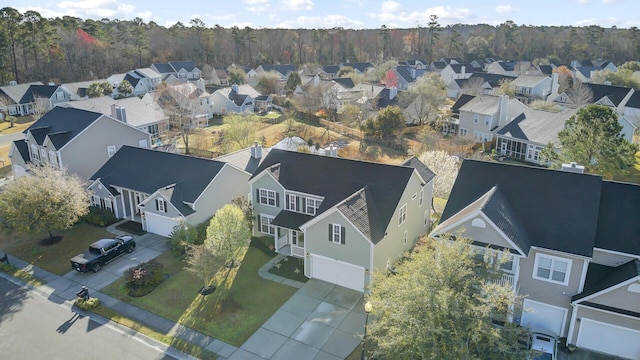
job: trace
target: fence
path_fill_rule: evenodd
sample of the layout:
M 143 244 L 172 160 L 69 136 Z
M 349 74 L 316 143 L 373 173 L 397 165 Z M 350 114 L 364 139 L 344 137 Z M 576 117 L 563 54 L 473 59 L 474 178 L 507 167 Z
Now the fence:
M 325 126 L 331 130 L 340 134 L 348 137 L 355 140 L 362 140 L 364 137 L 364 132 L 359 130 L 348 127 L 338 123 L 331 122 L 327 120 L 323 119 L 319 119 L 320 125 Z

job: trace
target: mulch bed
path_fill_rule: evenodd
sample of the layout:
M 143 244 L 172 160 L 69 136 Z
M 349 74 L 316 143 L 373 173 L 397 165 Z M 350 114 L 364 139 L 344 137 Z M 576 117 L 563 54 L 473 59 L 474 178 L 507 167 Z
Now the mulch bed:
M 142 224 L 134 221 L 130 220 L 116 226 L 116 229 L 135 235 L 142 235 L 146 233 L 142 229 Z

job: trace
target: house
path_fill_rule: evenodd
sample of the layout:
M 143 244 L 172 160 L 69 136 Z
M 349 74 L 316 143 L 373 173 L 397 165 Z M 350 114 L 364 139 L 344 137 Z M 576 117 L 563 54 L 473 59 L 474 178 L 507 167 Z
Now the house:
M 537 70 L 530 62 L 526 61 L 506 61 L 498 60 L 487 65 L 486 70 L 489 73 L 499 74 L 511 76 L 516 76 L 526 74 L 535 74 Z
M 155 63 L 150 66 L 150 69 L 162 75 L 162 81 L 166 81 L 168 77 L 173 76 L 181 82 L 194 81 L 201 79 L 201 70 L 196 66 L 194 62 L 190 60 L 185 61 L 170 61 L 167 63 Z
M 340 69 L 340 65 L 325 65 L 318 71 L 318 75 L 323 79 L 332 79 L 336 78 L 338 73 Z
M 526 107 L 523 112 L 518 115 L 511 121 L 495 131 L 496 143 L 496 150 L 498 154 L 540 165 L 546 165 L 546 161 L 541 156 L 542 151 L 549 143 L 559 146 L 558 133 L 564 129 L 566 121 L 576 113 L 576 109 L 565 107 L 556 111 L 538 110 Z
M 147 102 L 137 97 L 133 97 L 118 99 L 113 99 L 108 96 L 104 96 L 85 100 L 71 101 L 65 104 L 66 107 L 96 112 L 111 116 L 130 125 L 150 134 L 152 139 L 152 144 L 156 144 L 158 140 L 166 136 L 169 130 L 170 123 L 169 116 L 165 114 L 158 104 L 154 102 Z
M 264 64 L 257 67 L 255 71 L 256 71 L 256 76 L 259 76 L 265 73 L 269 72 L 273 72 L 279 76 L 279 80 L 286 81 L 291 73 L 296 71 L 296 67 L 292 64 L 288 64 L 280 65 L 281 64 L 272 65 Z
M 458 132 L 458 136 L 472 136 L 478 142 L 485 142 L 492 141 L 496 130 L 510 122 L 513 118 L 521 113 L 527 106 L 514 99 L 510 99 L 505 95 L 497 96 L 481 95 L 471 99 L 459 107 Z
M 123 79 L 129 82 L 133 89 L 133 93 L 129 95 L 140 96 L 145 94 L 148 92 L 157 90 L 161 83 L 162 79 L 162 75 L 151 68 L 142 68 L 133 70 L 126 73 Z M 116 88 L 114 92 L 117 93 L 117 85 Z M 119 97 L 116 94 L 115 97 Z
M 459 126 L 460 108 L 467 103 L 476 97 L 475 95 L 462 94 L 451 107 L 451 117 L 444 122 L 443 127 L 443 134 L 446 135 L 450 134 L 454 135 L 458 135 L 459 131 Z
M 112 157 L 91 176 L 88 189 L 91 194 L 91 204 L 112 211 L 116 217 L 142 223 L 142 230 L 164 236 L 170 236 L 175 226 L 182 224 L 195 226 L 211 218 L 218 209 L 231 202 L 233 198 L 246 195 L 249 190 L 247 183 L 250 174 L 224 162 L 129 146 L 122 146 Z
M 636 127 L 640 126 L 640 92 L 634 91 L 633 93 L 626 102 L 624 108 L 623 113 L 624 117 L 634 124 Z
M 88 90 L 91 85 L 95 83 L 101 83 L 107 81 L 106 79 L 98 79 L 100 80 L 83 81 L 79 82 L 67 83 L 60 85 L 61 88 L 64 88 L 67 93 L 71 94 L 70 100 L 74 101 L 75 100 L 81 100 L 89 98 L 88 94 Z
M 47 165 L 64 169 L 86 180 L 124 145 L 145 148 L 149 147 L 151 143 L 151 136 L 146 132 L 138 129 L 124 122 L 102 113 L 63 107 L 55 107 L 25 130 L 25 138 L 13 142 L 9 155 L 11 159 L 12 171 L 16 177 L 25 175 L 28 170 L 27 163 Z
M 556 73 L 550 77 L 545 75 L 520 75 L 510 83 L 515 90 L 515 97 L 523 103 L 528 104 L 535 100 L 546 100 L 549 95 L 558 93 L 558 74 Z
M 418 69 L 414 67 L 406 65 L 398 65 L 395 69 L 391 70 L 394 74 L 397 84 L 387 84 L 387 86 L 392 87 L 396 87 L 398 90 L 403 91 L 407 90 L 411 85 L 415 83 L 416 79 L 422 76 L 427 71 L 423 69 Z
M 57 104 L 69 101 L 73 94 L 65 88 L 52 84 L 48 85 L 44 85 L 39 81 L 34 83 L 18 84 L 0 87 L 0 97 L 5 98 L 6 104 L 0 105 L 0 110 L 4 114 L 11 116 L 21 116 L 33 114 L 36 112 L 45 112 L 49 110 Z
M 187 82 L 169 86 L 162 90 L 148 93 L 143 96 L 142 101 L 150 106 L 162 108 L 166 116 L 173 120 L 182 119 L 178 121 L 191 128 L 202 128 L 208 125 L 208 120 L 211 115 L 208 111 L 210 108 L 210 97 L 208 93 L 200 88 L 193 82 Z
M 470 77 L 472 73 L 476 71 L 470 64 L 452 64 L 454 63 L 446 65 L 440 72 L 440 74 L 445 84 L 447 84 L 456 79 L 466 79 Z
M 375 68 L 373 64 L 369 62 L 346 62 L 341 64 L 340 63 L 340 68 L 346 67 L 350 67 L 353 68 L 356 73 L 361 74 L 365 74 L 374 69 Z
M 640 291 L 640 244 L 637 240 L 640 224 L 636 221 L 640 213 L 640 186 L 604 180 L 599 176 L 579 173 L 465 159 L 462 165 L 438 226 L 430 234 L 435 237 L 442 237 L 448 234 L 470 238 L 478 254 L 503 250 L 508 250 L 508 261 L 502 265 L 504 283 L 509 284 L 522 300 L 515 309 L 513 321 L 527 327 L 541 329 L 566 339 L 567 344 L 606 354 L 632 359 L 640 359 L 640 303 L 637 296 Z
M 429 227 L 434 173 L 414 157 L 400 166 L 380 164 L 276 149 L 271 149 L 249 181 L 253 211 L 256 221 L 253 231 L 255 235 L 274 237 L 274 249 L 279 253 L 304 259 L 304 273 L 307 277 L 319 279 L 363 292 L 371 282 L 374 271 L 385 271 L 406 251 L 412 248 L 419 236 Z
M 498 88 L 504 81 L 511 81 L 515 79 L 515 77 L 506 75 L 485 73 L 481 72 L 473 72 L 468 78 L 460 79 L 455 79 L 447 84 L 447 95 L 449 98 L 456 99 L 462 94 L 474 95 L 475 96 L 484 94 L 485 95 L 492 94 L 494 89 Z
M 224 115 L 230 113 L 236 113 L 255 112 L 255 99 L 261 96 L 261 94 L 248 84 L 236 85 L 238 84 L 234 84 L 229 87 L 219 89 L 209 96 L 209 113 L 216 115 Z M 267 97 L 260 103 L 265 107 L 270 105 L 270 97 Z

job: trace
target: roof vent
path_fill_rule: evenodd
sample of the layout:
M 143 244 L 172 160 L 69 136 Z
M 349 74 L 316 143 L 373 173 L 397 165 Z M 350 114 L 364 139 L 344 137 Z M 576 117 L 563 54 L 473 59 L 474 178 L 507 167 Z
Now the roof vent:
M 580 165 L 579 165 L 575 162 L 571 162 L 568 164 L 562 164 L 562 171 L 568 172 L 579 173 L 584 173 L 584 166 Z

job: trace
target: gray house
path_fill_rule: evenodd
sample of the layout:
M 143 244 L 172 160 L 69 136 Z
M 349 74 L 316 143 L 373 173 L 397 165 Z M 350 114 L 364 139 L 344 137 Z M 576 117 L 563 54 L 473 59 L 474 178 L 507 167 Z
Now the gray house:
M 426 231 L 430 223 L 430 214 L 434 173 L 414 157 L 400 166 L 386 165 L 276 149 L 272 148 L 254 173 L 249 182 L 256 223 L 254 227 L 254 234 L 274 237 L 274 248 L 279 253 L 304 259 L 304 274 L 310 278 L 316 278 L 363 292 L 373 279 L 374 270 L 385 271 L 406 251 L 412 248 L 420 235 Z
M 142 223 L 143 230 L 164 236 L 169 236 L 175 226 L 182 224 L 197 225 L 211 218 L 218 209 L 231 202 L 233 198 L 246 195 L 249 190 L 247 182 L 250 174 L 227 163 L 223 162 L 128 146 L 124 146 L 90 178 L 91 205 L 111 210 L 116 217 Z
M 28 169 L 26 164 L 47 164 L 54 167 L 65 168 L 71 173 L 76 174 L 86 180 L 124 145 L 146 148 L 150 146 L 151 139 L 149 134 L 130 125 L 101 113 L 69 108 L 55 107 L 25 130 L 25 139 L 14 141 L 9 154 L 14 175 L 19 176 L 25 175 Z
M 523 297 L 512 320 L 526 327 L 541 329 L 567 339 L 567 344 L 603 353 L 631 359 L 640 358 L 640 251 L 637 235 L 640 231 L 640 186 L 603 180 L 598 176 L 571 172 L 472 160 L 467 159 L 463 163 L 441 218 L 441 222 L 430 235 L 438 237 L 448 234 L 470 238 L 479 254 L 501 250 L 508 250 L 509 260 L 502 265 L 504 273 L 502 281 Z

